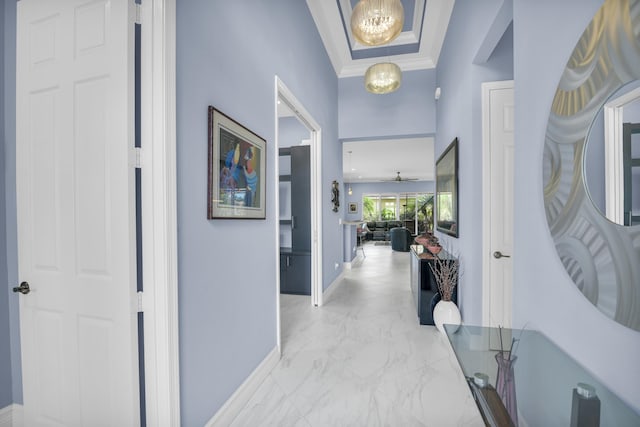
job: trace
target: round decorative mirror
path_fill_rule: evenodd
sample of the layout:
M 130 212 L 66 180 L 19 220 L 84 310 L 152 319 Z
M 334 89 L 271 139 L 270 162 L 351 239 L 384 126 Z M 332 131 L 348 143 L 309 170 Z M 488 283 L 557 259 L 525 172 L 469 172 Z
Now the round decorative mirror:
M 547 221 L 559 256 L 568 274 L 585 297 L 606 315 L 622 325 L 640 331 L 640 224 L 640 211 L 632 198 L 639 198 L 638 170 L 633 159 L 640 150 L 640 136 L 636 137 L 633 129 L 625 127 L 625 106 L 631 105 L 640 79 L 640 0 L 606 0 L 582 35 L 570 57 L 555 94 L 546 133 L 543 165 L 544 199 Z M 632 132 L 629 144 L 612 142 L 611 148 L 605 149 L 605 140 L 612 135 L 614 140 L 626 132 Z M 624 226 L 626 216 L 629 226 Z

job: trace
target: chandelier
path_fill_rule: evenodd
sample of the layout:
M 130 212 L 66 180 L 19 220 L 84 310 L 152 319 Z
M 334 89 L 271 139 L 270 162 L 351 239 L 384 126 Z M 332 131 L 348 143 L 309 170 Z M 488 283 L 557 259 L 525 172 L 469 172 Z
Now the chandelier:
M 375 94 L 385 94 L 393 92 L 399 88 L 401 84 L 402 76 L 400 68 L 396 64 L 387 62 L 385 63 L 378 63 L 373 65 L 368 68 L 365 74 L 365 86 L 368 91 Z
M 351 28 L 353 36 L 359 43 L 369 46 L 379 46 L 390 42 L 396 38 L 402 30 L 404 22 L 404 12 L 402 4 L 399 0 L 360 0 L 354 8 L 351 17 Z

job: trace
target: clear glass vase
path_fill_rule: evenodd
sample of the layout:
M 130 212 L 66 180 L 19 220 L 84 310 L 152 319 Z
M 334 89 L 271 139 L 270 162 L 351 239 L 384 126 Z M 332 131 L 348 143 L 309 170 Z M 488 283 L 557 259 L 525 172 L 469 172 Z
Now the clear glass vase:
M 496 390 L 512 420 L 513 424 L 517 427 L 518 423 L 514 367 L 517 358 L 516 356 L 511 356 L 510 352 L 500 351 L 495 356 L 498 365 L 496 383 Z

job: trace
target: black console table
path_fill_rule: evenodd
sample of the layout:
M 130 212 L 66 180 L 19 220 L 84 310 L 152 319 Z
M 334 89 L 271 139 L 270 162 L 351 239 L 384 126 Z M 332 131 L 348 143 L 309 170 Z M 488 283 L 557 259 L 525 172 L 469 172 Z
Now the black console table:
M 433 314 L 433 308 L 441 298 L 429 264 L 434 262 L 435 255 L 441 259 L 453 259 L 449 254 L 443 251 L 436 255 L 432 254 L 421 245 L 410 245 L 410 277 L 411 287 L 416 307 L 416 311 L 421 325 L 434 325 Z M 457 304 L 457 286 L 452 297 L 452 301 Z

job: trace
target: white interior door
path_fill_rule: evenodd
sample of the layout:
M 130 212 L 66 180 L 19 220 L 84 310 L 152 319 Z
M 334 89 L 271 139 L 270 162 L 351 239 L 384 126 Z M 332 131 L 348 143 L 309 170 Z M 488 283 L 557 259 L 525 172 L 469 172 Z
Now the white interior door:
M 483 325 L 511 327 L 512 321 L 512 291 L 513 271 L 512 267 L 513 231 L 513 204 L 514 190 L 513 186 L 514 170 L 514 100 L 513 81 L 483 83 L 483 151 L 484 197 L 483 276 Z
M 20 296 L 20 316 L 25 426 L 139 426 L 139 406 L 136 308 L 134 304 L 136 289 L 133 136 L 133 2 L 121 0 L 22 0 L 18 2 L 17 43 L 17 197 L 19 277 L 30 285 L 31 292 Z

